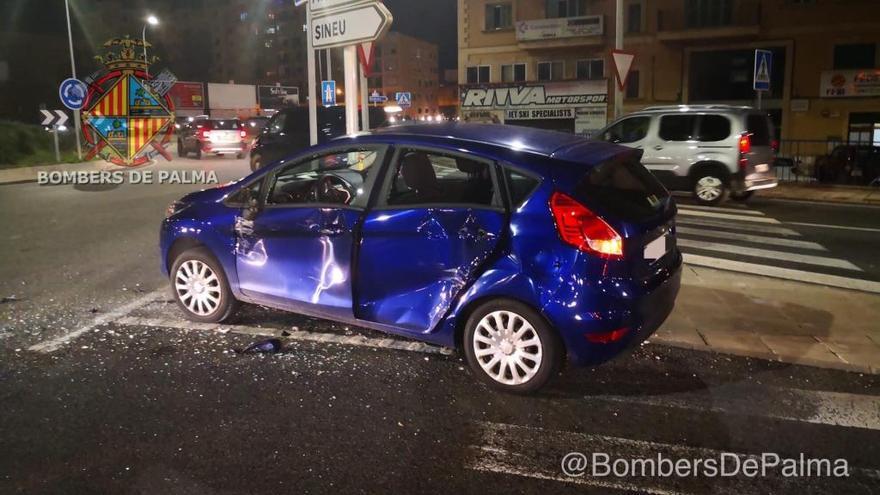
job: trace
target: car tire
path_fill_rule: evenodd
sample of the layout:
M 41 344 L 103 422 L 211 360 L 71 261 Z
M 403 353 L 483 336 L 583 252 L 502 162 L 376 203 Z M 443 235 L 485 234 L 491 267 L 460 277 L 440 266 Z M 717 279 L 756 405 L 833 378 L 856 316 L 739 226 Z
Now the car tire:
M 252 155 L 250 161 L 250 167 L 253 173 L 254 172 L 258 170 L 262 167 L 262 159 L 260 155 Z
M 173 297 L 188 319 L 193 321 L 207 323 L 218 323 L 226 320 L 234 313 L 238 306 L 238 302 L 233 296 L 223 269 L 207 248 L 198 247 L 184 251 L 175 259 L 170 272 Z
M 496 299 L 481 305 L 471 313 L 465 325 L 462 343 L 466 359 L 474 375 L 481 381 L 496 389 L 510 393 L 525 394 L 534 393 L 543 387 L 559 371 L 564 353 L 564 347 L 560 339 L 543 317 L 530 307 L 520 302 L 508 299 Z
M 699 174 L 693 181 L 692 194 L 695 199 L 699 204 L 712 206 L 720 204 L 725 200 L 728 193 L 728 187 L 724 178 L 718 173 L 709 170 Z
M 178 139 L 177 144 L 177 153 L 178 157 L 183 158 L 187 156 L 187 154 L 184 146 L 182 141 Z
M 741 192 L 730 192 L 730 198 L 734 200 L 739 201 L 745 202 L 753 196 L 754 191 L 745 191 Z
M 196 148 L 195 154 L 195 158 L 199 160 L 203 159 L 202 158 L 202 153 L 200 145 L 199 144 Z
M 236 153 L 236 158 L 239 159 L 243 159 L 245 155 L 243 154 L 245 153 L 238 153 L 237 155 Z

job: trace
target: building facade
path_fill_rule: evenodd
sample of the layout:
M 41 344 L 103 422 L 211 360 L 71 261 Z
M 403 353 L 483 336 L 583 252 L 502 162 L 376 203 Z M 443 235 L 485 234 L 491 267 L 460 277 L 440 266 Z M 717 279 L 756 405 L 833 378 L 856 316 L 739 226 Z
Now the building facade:
M 623 97 L 624 113 L 659 104 L 720 103 L 757 106 L 757 94 L 752 88 L 756 48 L 773 52 L 770 90 L 762 94 L 761 103 L 777 123 L 782 140 L 880 141 L 880 2 L 870 0 L 624 0 L 624 49 L 636 55 Z M 615 0 L 458 0 L 460 101 L 462 116 L 489 114 L 507 123 L 507 116 L 536 117 L 526 124 L 588 134 L 600 117 L 603 93 L 610 110 L 614 97 L 614 73 L 610 57 L 615 37 Z M 570 101 L 571 111 L 517 113 L 509 95 L 523 87 L 543 87 L 544 94 L 563 94 L 551 102 Z M 492 91 L 495 101 L 481 110 L 473 105 L 475 91 Z M 588 113 L 593 116 L 579 123 L 580 115 Z M 613 117 L 608 109 L 604 121 Z
M 397 32 L 389 32 L 377 43 L 372 74 L 368 81 L 369 92 L 375 91 L 387 97 L 389 102 L 394 102 L 398 92 L 407 92 L 411 94 L 411 105 L 403 110 L 403 115 L 416 119 L 429 115 L 434 116 L 439 113 L 438 97 L 439 89 L 439 66 L 437 46 L 426 41 Z

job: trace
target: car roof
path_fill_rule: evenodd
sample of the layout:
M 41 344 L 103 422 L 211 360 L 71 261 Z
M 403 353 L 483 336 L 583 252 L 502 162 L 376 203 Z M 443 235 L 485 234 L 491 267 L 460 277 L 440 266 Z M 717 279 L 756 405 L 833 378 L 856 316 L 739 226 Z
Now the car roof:
M 677 113 L 704 113 L 708 112 L 713 113 L 734 113 L 738 114 L 747 113 L 762 113 L 762 111 L 749 106 L 740 106 L 717 104 L 696 104 L 692 105 L 670 105 L 650 106 L 634 112 L 634 114 L 654 114 Z

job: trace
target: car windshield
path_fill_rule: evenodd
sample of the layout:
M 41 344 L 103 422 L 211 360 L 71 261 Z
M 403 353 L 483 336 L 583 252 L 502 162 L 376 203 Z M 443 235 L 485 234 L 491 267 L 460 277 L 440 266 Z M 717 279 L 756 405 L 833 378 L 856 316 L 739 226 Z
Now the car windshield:
M 226 120 L 211 120 L 209 126 L 214 130 L 238 130 L 240 127 L 240 121 L 233 119 Z

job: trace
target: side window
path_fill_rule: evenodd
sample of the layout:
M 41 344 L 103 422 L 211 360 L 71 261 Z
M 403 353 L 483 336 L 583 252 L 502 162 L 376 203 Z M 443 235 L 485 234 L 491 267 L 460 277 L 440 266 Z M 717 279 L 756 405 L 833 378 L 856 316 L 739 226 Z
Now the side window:
M 729 119 L 721 115 L 701 115 L 698 136 L 698 140 L 707 142 L 716 141 L 721 141 L 729 137 L 731 132 L 731 124 Z
M 488 206 L 499 204 L 496 187 L 491 172 L 492 164 L 479 160 L 413 149 L 402 149 L 399 153 L 399 158 L 394 168 L 388 195 L 386 202 L 390 205 L 447 204 L 466 204 Z
M 266 126 L 266 133 L 276 135 L 283 132 L 285 128 L 285 123 L 287 115 L 285 112 L 280 112 L 274 116 Z
M 665 115 L 660 118 L 659 138 L 668 141 L 688 141 L 694 139 L 694 129 L 697 115 Z
M 266 204 L 271 206 L 292 205 L 325 204 L 348 205 L 362 207 L 366 205 L 374 177 L 382 162 L 384 149 L 365 149 L 361 148 L 338 151 L 294 163 L 282 169 L 270 179 Z
M 602 140 L 614 143 L 630 143 L 640 141 L 646 137 L 650 126 L 650 117 L 644 116 L 640 117 L 634 117 L 625 119 L 611 127 L 603 133 Z
M 507 185 L 510 196 L 511 209 L 513 210 L 519 207 L 537 187 L 541 182 L 537 179 L 508 168 L 504 168 L 504 173 L 506 177 Z

